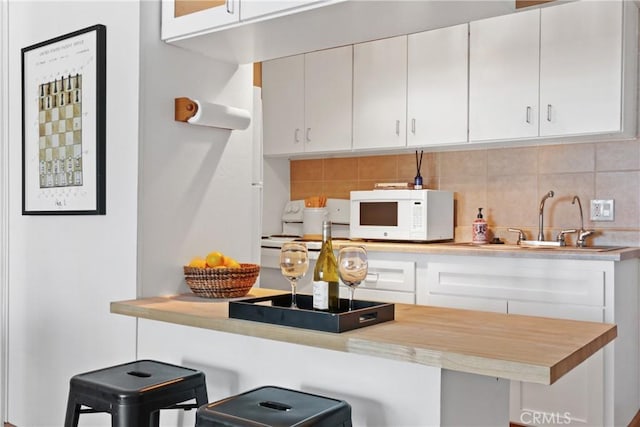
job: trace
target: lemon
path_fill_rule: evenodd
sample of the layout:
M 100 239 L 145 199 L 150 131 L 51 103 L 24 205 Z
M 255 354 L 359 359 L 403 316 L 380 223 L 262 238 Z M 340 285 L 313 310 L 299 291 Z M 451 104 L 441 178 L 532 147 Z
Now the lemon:
M 204 268 L 208 265 L 205 259 L 201 257 L 195 257 L 193 258 L 192 258 L 188 265 L 190 267 Z
M 224 265 L 224 255 L 220 252 L 215 251 L 210 253 L 206 256 L 206 262 L 207 266 L 211 268 L 220 266 Z

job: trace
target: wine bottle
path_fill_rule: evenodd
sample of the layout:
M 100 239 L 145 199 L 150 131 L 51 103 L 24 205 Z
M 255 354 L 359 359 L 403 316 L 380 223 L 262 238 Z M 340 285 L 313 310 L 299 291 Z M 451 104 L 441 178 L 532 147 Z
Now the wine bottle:
M 339 299 L 338 270 L 336 258 L 333 251 L 331 237 L 331 221 L 324 220 L 322 227 L 322 247 L 314 269 L 313 284 L 313 309 L 332 312 L 339 312 Z

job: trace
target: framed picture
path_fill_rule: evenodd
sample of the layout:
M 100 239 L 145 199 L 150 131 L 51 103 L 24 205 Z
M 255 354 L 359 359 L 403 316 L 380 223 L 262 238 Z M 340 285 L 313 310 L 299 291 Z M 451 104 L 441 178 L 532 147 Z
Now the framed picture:
M 22 155 L 23 160 L 22 191 L 22 215 L 87 214 L 106 214 L 105 200 L 106 180 L 105 174 L 106 64 L 106 26 L 96 25 L 30 46 L 22 49 Z

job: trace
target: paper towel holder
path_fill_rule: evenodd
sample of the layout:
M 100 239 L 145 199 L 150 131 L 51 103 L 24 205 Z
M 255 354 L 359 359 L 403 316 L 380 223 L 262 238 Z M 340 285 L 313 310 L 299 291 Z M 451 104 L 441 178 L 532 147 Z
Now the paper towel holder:
M 248 127 L 251 119 L 248 111 L 233 107 L 210 103 L 205 103 L 185 97 L 175 98 L 175 120 L 191 124 L 208 126 L 234 130 L 243 130 Z

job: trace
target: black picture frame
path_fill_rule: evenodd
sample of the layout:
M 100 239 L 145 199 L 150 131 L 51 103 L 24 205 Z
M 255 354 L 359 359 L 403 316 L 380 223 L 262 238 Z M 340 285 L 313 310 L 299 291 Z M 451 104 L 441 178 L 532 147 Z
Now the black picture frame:
M 22 57 L 22 215 L 106 215 L 106 26 L 98 24 L 23 48 Z

